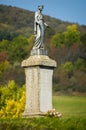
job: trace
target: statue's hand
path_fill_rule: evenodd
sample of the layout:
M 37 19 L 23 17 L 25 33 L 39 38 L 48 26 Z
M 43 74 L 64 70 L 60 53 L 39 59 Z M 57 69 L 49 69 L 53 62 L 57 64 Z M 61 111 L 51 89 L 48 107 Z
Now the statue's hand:
M 35 30 L 34 33 L 35 37 L 37 34 Z
M 36 34 L 36 31 L 34 31 L 34 34 Z
M 49 25 L 45 26 L 48 28 L 49 28 Z
M 48 24 L 44 23 L 45 26 L 48 27 L 49 27 Z

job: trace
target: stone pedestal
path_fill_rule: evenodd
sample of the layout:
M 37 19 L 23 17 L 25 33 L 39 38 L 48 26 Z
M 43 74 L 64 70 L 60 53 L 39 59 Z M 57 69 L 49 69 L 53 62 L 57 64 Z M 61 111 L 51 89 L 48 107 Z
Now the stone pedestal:
M 45 114 L 48 110 L 52 109 L 52 84 L 53 70 L 56 66 L 56 62 L 48 57 L 49 56 L 43 55 L 33 55 L 28 58 L 28 59 L 23 61 L 22 64 L 22 68 L 23 66 L 25 70 L 26 80 L 26 101 L 25 110 L 23 114 L 23 116 L 37 116 Z

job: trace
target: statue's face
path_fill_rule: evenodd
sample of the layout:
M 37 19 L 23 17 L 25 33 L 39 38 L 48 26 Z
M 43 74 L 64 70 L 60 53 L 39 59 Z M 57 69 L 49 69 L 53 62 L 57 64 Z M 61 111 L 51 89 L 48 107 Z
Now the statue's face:
M 38 8 L 41 12 L 43 8 L 43 6 L 38 6 Z

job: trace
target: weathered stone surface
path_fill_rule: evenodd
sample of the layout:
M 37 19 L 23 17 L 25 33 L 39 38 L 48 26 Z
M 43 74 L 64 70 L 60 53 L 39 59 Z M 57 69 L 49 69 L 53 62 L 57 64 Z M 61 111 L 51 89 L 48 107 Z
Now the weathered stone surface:
M 25 69 L 26 79 L 26 100 L 25 111 L 23 115 L 31 115 L 39 113 L 39 68 L 37 67 L 30 67 L 32 68 L 27 68 Z
M 34 66 L 41 65 L 51 67 L 56 67 L 56 62 L 48 57 L 49 56 L 43 55 L 33 55 L 35 56 L 30 56 L 28 59 L 23 61 L 22 63 L 22 67 Z
M 32 49 L 30 54 L 33 55 L 47 55 L 49 53 L 44 49 Z
M 53 70 L 56 66 L 56 62 L 48 57 L 49 56 L 38 55 L 34 55 L 36 56 L 30 56 L 26 61 L 25 59 L 22 63 L 22 67 L 26 68 L 25 69 L 26 81 L 26 101 L 25 110 L 23 114 L 23 116 L 33 116 L 44 115 L 48 110 L 52 109 L 52 84 Z
M 53 69 L 49 69 L 48 67 L 48 69 L 44 68 L 40 68 L 40 80 L 39 84 L 40 88 L 40 111 L 45 112 L 46 112 L 51 109 L 52 109 L 52 83 Z

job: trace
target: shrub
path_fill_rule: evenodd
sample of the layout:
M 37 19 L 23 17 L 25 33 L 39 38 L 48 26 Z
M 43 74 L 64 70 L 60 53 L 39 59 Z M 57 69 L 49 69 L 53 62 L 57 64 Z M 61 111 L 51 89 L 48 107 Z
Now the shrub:
M 21 116 L 23 111 L 24 111 L 25 99 L 25 86 L 23 86 L 20 88 L 18 87 L 16 83 L 12 80 L 13 81 L 9 81 L 9 83 L 7 85 L 3 87 L 3 85 L 0 89 L 0 95 L 1 99 L 0 108 L 1 108 L 0 113 L 0 117 L 3 118 L 12 118 L 19 117 Z

